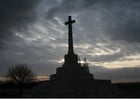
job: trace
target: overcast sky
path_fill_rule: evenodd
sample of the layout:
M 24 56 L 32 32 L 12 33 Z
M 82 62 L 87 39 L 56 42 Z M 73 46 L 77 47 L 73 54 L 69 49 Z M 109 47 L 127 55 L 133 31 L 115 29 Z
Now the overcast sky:
M 140 81 L 140 0 L 0 0 L 0 75 L 4 75 L 10 66 L 19 63 L 23 63 L 28 64 L 31 69 L 38 75 L 49 75 L 55 73 L 57 67 L 62 66 L 62 61 L 65 54 L 67 54 L 67 26 L 63 25 L 66 20 L 70 14 L 77 22 L 73 25 L 74 39 L 74 43 L 75 53 L 80 56 L 81 60 L 85 57 L 87 57 L 91 73 L 94 73 L 95 78 L 118 80 L 131 81 Z

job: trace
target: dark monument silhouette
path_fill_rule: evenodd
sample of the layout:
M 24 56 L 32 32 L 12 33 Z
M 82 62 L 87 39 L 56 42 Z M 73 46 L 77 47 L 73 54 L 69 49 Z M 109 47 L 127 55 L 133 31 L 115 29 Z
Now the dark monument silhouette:
M 73 38 L 72 33 L 73 35 L 72 28 L 72 24 L 75 23 L 75 20 L 72 20 L 70 15 L 68 18 L 69 19 L 68 22 L 65 22 L 65 25 L 68 25 L 68 53 L 69 54 L 65 55 L 64 59 L 65 57 L 64 65 L 61 67 L 57 68 L 57 73 L 53 75 L 50 76 L 50 80 L 52 81 L 53 80 L 73 80 L 77 79 L 75 80 L 82 79 L 93 79 L 93 75 L 89 73 L 88 68 L 89 67 L 82 67 L 80 63 L 78 63 L 78 55 L 74 54 L 73 43 Z
M 38 91 L 36 95 L 38 94 L 41 95 L 36 97 L 114 97 L 113 86 L 112 88 L 111 80 L 104 80 L 94 79 L 94 78 L 93 74 L 90 74 L 89 69 L 87 65 L 82 66 L 79 62 L 78 64 L 78 54 L 77 56 L 74 52 L 73 45 L 73 39 L 72 24 L 75 23 L 75 20 L 72 20 L 71 16 L 68 17 L 68 22 L 65 22 L 65 25 L 68 25 L 68 54 L 64 56 L 65 61 L 64 62 L 63 66 L 56 69 L 56 74 L 54 74 L 50 76 L 50 80 L 48 82 L 41 85 L 40 86 L 41 90 L 42 89 L 40 93 Z

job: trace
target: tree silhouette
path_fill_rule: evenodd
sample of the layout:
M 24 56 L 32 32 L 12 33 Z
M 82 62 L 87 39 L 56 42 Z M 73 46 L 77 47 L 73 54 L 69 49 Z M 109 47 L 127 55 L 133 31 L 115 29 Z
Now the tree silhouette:
M 23 85 L 31 82 L 34 80 L 35 76 L 31 69 L 29 68 L 28 67 L 26 64 L 18 64 L 10 68 L 9 69 L 7 73 L 7 78 L 8 76 L 9 80 L 15 83 L 19 86 L 19 95 L 22 96 L 22 91 Z

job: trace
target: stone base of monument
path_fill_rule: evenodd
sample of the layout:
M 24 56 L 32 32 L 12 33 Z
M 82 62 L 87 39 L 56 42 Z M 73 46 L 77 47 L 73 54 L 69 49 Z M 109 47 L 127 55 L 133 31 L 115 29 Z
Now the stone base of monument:
M 100 80 L 94 79 L 94 78 L 93 74 L 90 74 L 88 66 L 82 66 L 77 62 L 78 60 L 77 55 L 73 54 L 74 55 L 65 55 L 65 62 L 63 66 L 56 69 L 56 74 L 54 74 L 50 76 L 50 80 L 45 84 L 42 84 L 38 86 L 37 90 L 41 90 L 37 92 L 36 91 L 35 97 L 54 97 L 52 98 L 59 97 L 66 97 L 64 98 L 70 97 L 74 97 L 72 98 L 79 97 L 114 97 L 113 86 L 112 88 L 111 80 Z
M 114 92 L 113 85 L 112 87 L 111 80 L 102 80 L 94 79 L 93 75 L 89 73 L 88 65 L 86 68 L 84 65 L 84 67 L 77 63 L 70 64 L 64 63 L 65 64 L 61 67 L 57 68 L 56 74 L 54 74 L 50 76 L 50 80 L 45 84 L 45 83 L 38 86 L 37 90 L 40 90 L 40 92 L 36 92 L 35 97 L 53 97 L 53 98 L 57 97 L 62 98 L 60 97 L 65 97 L 65 98 L 69 97 L 73 98 L 77 97 L 81 98 L 79 97 L 115 97 Z M 38 89 L 39 88 L 41 89 Z
M 52 80 L 56 81 L 63 80 L 61 81 L 66 80 L 75 80 L 88 79 L 86 80 L 91 79 L 93 79 L 93 75 L 89 73 L 88 67 L 80 67 L 80 64 L 78 64 L 79 66 L 76 65 L 75 67 L 73 66 L 66 66 L 68 67 L 65 66 L 57 68 L 56 74 L 51 75 L 50 77 L 50 81 L 54 81 Z

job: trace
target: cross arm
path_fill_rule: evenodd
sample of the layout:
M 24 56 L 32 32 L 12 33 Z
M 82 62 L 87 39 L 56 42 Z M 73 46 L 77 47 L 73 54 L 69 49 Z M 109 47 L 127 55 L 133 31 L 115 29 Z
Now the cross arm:
M 75 20 L 73 20 L 71 21 L 65 22 L 65 26 L 66 25 L 70 24 L 75 23 Z

